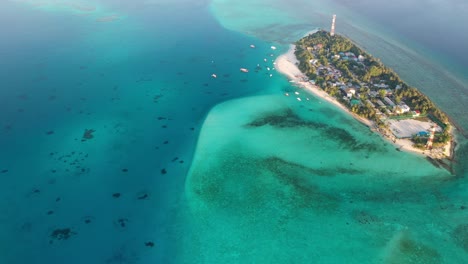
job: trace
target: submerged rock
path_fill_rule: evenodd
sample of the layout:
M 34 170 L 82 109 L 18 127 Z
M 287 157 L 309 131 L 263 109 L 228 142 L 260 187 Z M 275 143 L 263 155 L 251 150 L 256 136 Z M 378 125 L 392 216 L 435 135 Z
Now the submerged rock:
M 93 132 L 94 134 L 95 130 L 93 129 L 85 129 L 83 136 L 81 141 L 84 141 L 94 138 Z
M 55 240 L 65 240 L 69 239 L 72 235 L 76 235 L 77 233 L 71 230 L 73 229 L 69 228 L 65 228 L 61 229 L 60 228 L 53 230 L 51 234 L 50 235 L 51 238 Z

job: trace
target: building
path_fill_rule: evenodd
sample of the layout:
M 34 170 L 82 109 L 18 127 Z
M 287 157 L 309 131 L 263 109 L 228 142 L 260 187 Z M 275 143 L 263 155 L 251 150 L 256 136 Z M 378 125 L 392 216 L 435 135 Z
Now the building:
M 366 103 L 372 107 L 373 108 L 375 108 L 375 106 L 371 101 L 367 99 L 366 102 Z
M 346 87 L 347 86 L 343 86 L 340 88 L 342 92 L 347 98 L 351 98 L 356 94 L 356 90 L 354 88 Z
M 395 103 L 387 97 L 384 97 L 384 101 L 389 105 L 392 107 L 396 106 L 395 105 Z
M 413 117 L 417 117 L 420 116 L 420 111 L 418 110 L 414 110 L 416 111 L 412 111 L 412 113 Z
M 394 112 L 398 114 L 401 114 L 406 113 L 410 111 L 410 108 L 405 104 L 399 104 L 401 105 L 397 105 L 393 107 Z

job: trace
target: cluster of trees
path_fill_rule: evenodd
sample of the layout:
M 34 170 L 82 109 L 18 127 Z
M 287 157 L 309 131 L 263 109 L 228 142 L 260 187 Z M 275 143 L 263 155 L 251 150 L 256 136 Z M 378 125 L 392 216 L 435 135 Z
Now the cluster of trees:
M 401 89 L 396 90 L 394 96 L 400 98 L 404 99 L 407 104 L 413 109 L 421 111 L 424 114 L 429 113 L 431 114 L 440 121 L 444 123 L 448 123 L 448 117 L 430 101 L 428 97 L 415 88 L 413 87 L 406 87 Z
M 433 144 L 433 146 L 444 145 L 450 141 L 451 139 L 451 137 L 447 130 L 446 130 L 441 133 L 436 133 L 434 137 Z M 426 144 L 429 138 L 428 136 L 424 136 L 414 135 L 411 140 L 414 144 L 415 142 L 415 146 L 420 147 L 425 147 Z
M 359 82 L 378 82 L 383 81 L 392 87 L 404 84 L 397 74 L 391 69 L 385 66 L 377 59 L 366 53 L 348 39 L 338 35 L 331 37 L 328 32 L 322 30 L 307 36 L 297 42 L 296 56 L 301 60 L 300 68 L 306 74 L 316 78 L 315 67 L 311 66 L 309 61 L 316 58 L 322 65 L 326 66 L 331 63 L 342 72 L 343 81 Z M 333 55 L 349 51 L 357 56 L 362 55 L 366 58 L 363 63 L 359 63 L 353 60 L 334 59 L 329 62 L 329 58 Z M 308 51 L 307 46 L 312 48 L 319 44 L 323 46 L 321 49 L 314 50 L 314 53 Z

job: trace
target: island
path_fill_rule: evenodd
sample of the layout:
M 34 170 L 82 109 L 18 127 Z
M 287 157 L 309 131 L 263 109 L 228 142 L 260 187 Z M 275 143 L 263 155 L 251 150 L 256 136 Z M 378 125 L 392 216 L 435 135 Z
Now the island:
M 336 34 L 331 34 L 324 30 L 318 30 L 307 35 L 292 45 L 287 53 L 278 57 L 276 61 L 277 70 L 288 76 L 291 82 L 336 105 L 351 114 L 358 120 L 365 124 L 372 130 L 379 133 L 395 145 L 397 150 L 410 151 L 425 155 L 434 165 L 447 167 L 451 167 L 450 162 L 453 152 L 454 145 L 452 131 L 452 127 L 446 114 L 442 111 L 425 95 L 420 91 L 404 82 L 393 70 L 387 67 L 378 59 L 370 55 L 346 37 Z

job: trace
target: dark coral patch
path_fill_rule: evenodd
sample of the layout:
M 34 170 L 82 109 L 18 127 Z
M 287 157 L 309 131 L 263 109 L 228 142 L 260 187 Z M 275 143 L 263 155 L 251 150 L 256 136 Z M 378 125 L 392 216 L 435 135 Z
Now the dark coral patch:
M 81 141 L 83 142 L 84 141 L 89 140 L 93 138 L 94 138 L 93 132 L 94 134 L 95 130 L 93 129 L 85 129 L 83 136 Z
M 148 241 L 149 242 L 145 242 L 145 246 L 150 247 L 154 247 L 154 242 Z
M 139 200 L 146 200 L 150 197 L 149 196 L 147 193 L 143 193 L 137 196 L 138 201 Z
M 459 224 L 454 230 L 451 235 L 452 235 L 452 238 L 457 245 L 462 248 L 466 251 L 468 252 L 468 224 Z
M 302 128 L 314 130 L 322 134 L 323 136 L 336 142 L 344 148 L 349 149 L 352 151 L 363 151 L 361 150 L 376 152 L 381 152 L 385 151 L 382 147 L 376 144 L 366 143 L 361 143 L 350 133 L 342 128 L 330 126 L 324 123 L 303 120 L 290 109 L 284 109 L 273 113 L 269 113 L 255 119 L 244 126 L 247 128 L 252 128 L 266 126 L 268 125 L 277 128 Z
M 75 232 L 71 230 L 73 229 L 69 228 L 65 228 L 61 229 L 60 228 L 53 230 L 51 234 L 50 235 L 51 239 L 56 240 L 66 240 L 68 239 L 72 236 L 78 234 Z M 49 242 L 52 243 L 52 240 Z

